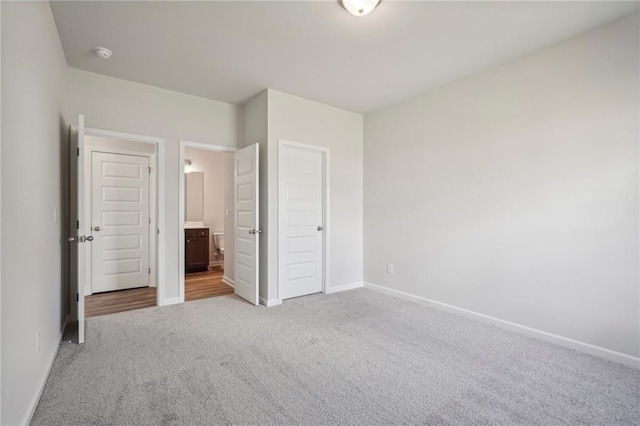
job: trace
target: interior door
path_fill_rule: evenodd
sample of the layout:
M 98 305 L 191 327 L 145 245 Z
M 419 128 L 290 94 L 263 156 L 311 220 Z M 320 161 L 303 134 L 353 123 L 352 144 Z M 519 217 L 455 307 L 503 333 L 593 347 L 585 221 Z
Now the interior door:
M 323 288 L 324 260 L 323 234 L 324 228 L 324 185 L 324 154 L 319 151 L 295 147 L 281 146 L 279 154 L 279 287 L 281 299 L 285 299 L 322 292 Z
M 236 152 L 234 160 L 234 192 L 235 214 L 235 254 L 234 258 L 235 270 L 235 278 L 234 282 L 235 294 L 255 305 L 259 305 L 259 253 L 258 248 L 260 231 L 259 227 L 258 202 L 259 172 L 258 159 L 259 147 L 257 143 Z
M 142 287 L 148 287 L 150 282 L 150 264 L 149 241 L 151 220 L 150 215 L 150 157 L 99 152 L 93 152 L 91 156 L 91 227 L 89 231 L 94 238 L 91 248 L 91 292 L 96 293 Z
M 76 154 L 76 216 L 77 220 L 76 225 L 76 235 L 69 238 L 70 243 L 77 245 L 77 249 L 71 252 L 76 254 L 75 262 L 77 266 L 77 304 L 78 336 L 78 344 L 84 343 L 85 337 L 85 311 L 84 307 L 85 297 L 85 288 L 87 280 L 86 273 L 86 245 L 92 241 L 92 237 L 87 239 L 88 231 L 88 225 L 84 219 L 85 205 L 85 199 L 84 186 L 85 178 L 84 165 L 85 131 L 84 116 L 79 114 Z

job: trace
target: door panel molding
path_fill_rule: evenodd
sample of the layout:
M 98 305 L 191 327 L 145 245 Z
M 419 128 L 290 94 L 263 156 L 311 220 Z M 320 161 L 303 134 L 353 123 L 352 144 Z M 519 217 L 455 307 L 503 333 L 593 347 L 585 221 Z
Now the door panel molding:
M 157 242 L 158 236 L 158 206 L 157 202 L 158 196 L 158 185 L 157 172 L 158 156 L 157 152 L 146 152 L 110 147 L 109 148 L 86 145 L 85 150 L 87 159 L 92 159 L 94 153 L 101 153 L 134 156 L 148 158 L 151 171 L 149 178 L 149 215 L 151 219 L 149 226 L 149 265 L 151 272 L 149 279 L 149 287 L 158 287 L 158 279 L 159 275 L 158 266 L 158 246 Z M 85 287 L 85 296 L 93 294 L 93 279 L 92 250 L 89 249 L 87 265 L 87 283 Z M 91 223 L 92 217 L 93 202 L 91 198 L 92 184 L 88 184 L 85 188 L 86 199 L 89 200 L 88 208 L 85 214 L 87 220 Z M 92 160 L 85 163 L 85 173 L 88 178 L 92 176 L 93 170 Z
M 87 178 L 92 177 L 86 192 L 91 194 L 88 205 L 89 231 L 95 240 L 89 247 L 91 261 L 86 265 L 91 271 L 91 279 L 87 284 L 87 295 L 97 291 L 109 291 L 146 286 L 151 286 L 153 249 L 152 216 L 156 215 L 151 203 L 152 184 L 150 171 L 153 154 L 130 154 L 104 151 L 118 151 L 87 146 Z M 107 166 L 111 166 L 113 173 L 107 173 Z M 127 171 L 131 172 L 131 179 L 127 175 Z M 108 211 L 101 210 L 110 206 Z M 97 230 L 95 225 L 102 229 Z

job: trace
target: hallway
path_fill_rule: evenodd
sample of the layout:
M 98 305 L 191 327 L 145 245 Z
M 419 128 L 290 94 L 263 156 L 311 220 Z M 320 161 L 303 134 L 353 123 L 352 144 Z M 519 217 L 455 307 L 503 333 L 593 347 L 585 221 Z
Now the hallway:
M 102 293 L 92 295 L 85 297 L 85 314 L 87 318 L 92 317 L 156 306 L 156 287 L 144 287 L 133 289 Z M 234 293 L 234 288 L 223 282 L 223 270 L 216 269 L 210 271 L 186 274 L 185 279 L 185 301 L 196 300 L 232 294 Z

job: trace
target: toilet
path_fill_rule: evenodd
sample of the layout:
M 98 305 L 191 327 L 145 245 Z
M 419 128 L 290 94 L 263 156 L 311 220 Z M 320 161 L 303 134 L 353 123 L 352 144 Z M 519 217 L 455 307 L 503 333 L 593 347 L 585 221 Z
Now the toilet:
M 213 235 L 214 251 L 214 256 L 221 261 L 221 269 L 224 269 L 224 233 L 220 232 L 214 232 Z

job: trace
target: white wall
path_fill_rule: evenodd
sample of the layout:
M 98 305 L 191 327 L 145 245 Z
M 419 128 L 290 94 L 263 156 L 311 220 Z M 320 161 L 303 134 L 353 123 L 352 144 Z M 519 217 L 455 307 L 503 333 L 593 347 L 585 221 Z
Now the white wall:
M 225 255 L 224 262 L 224 280 L 228 283 L 233 283 L 235 279 L 235 267 L 234 263 L 235 255 L 235 232 L 234 219 L 235 215 L 234 194 L 234 154 L 228 153 L 224 158 L 225 162 L 226 174 L 224 194 L 224 202 L 227 209 L 229 209 L 229 216 L 225 217 L 224 224 L 225 241 L 224 242 Z
M 87 135 L 85 138 L 85 145 L 87 148 L 91 147 L 104 149 L 108 152 L 111 152 L 111 150 L 150 154 L 154 154 L 156 150 L 156 144 L 138 142 L 119 139 L 113 139 Z
M 259 223 L 260 229 L 264 231 L 259 236 L 259 295 L 262 300 L 266 301 L 268 298 L 268 252 L 267 239 L 266 235 L 267 231 L 267 213 L 268 175 L 267 158 L 268 136 L 267 132 L 268 126 L 268 91 L 265 90 L 253 98 L 244 106 L 243 125 L 243 134 L 242 147 L 246 147 L 253 144 L 259 143 Z
M 264 90 L 249 101 L 244 107 L 243 124 L 242 147 L 245 147 L 257 143 L 266 143 L 268 123 L 267 100 L 268 91 Z
M 78 114 L 85 114 L 87 127 L 165 138 L 165 203 L 164 207 L 166 229 L 161 230 L 160 238 L 165 238 L 165 259 L 160 260 L 160 274 L 165 273 L 167 286 L 164 293 L 166 298 L 173 302 L 178 300 L 179 268 L 179 202 L 179 176 L 184 171 L 183 164 L 179 164 L 179 139 L 225 146 L 236 147 L 238 143 L 240 122 L 240 107 L 233 105 L 135 83 L 70 68 L 67 75 L 67 101 L 64 114 L 69 122 L 76 123 Z
M 639 260 L 638 19 L 636 15 L 469 78 L 365 116 L 365 281 L 502 319 L 632 356 L 639 356 Z M 386 274 L 386 263 L 395 264 L 395 275 Z
M 210 264 L 220 264 L 219 260 L 214 255 L 213 232 L 225 232 L 225 275 L 233 280 L 233 271 L 226 269 L 227 261 L 232 264 L 233 256 L 233 251 L 228 252 L 227 245 L 229 239 L 233 244 L 233 229 L 232 225 L 234 208 L 233 203 L 227 205 L 227 190 L 233 178 L 233 153 L 225 152 L 201 150 L 192 148 L 185 148 L 185 158 L 192 162 L 192 171 L 204 172 L 204 191 L 203 195 L 204 209 L 204 224 L 210 228 Z M 225 218 L 225 211 L 228 207 L 230 216 Z M 228 230 L 232 234 L 227 234 Z
M 63 205 L 67 149 L 66 124 L 61 119 L 65 80 L 66 64 L 56 27 L 48 2 L 2 2 L 2 211 L 2 401 L 2 424 L 22 424 L 27 422 L 58 348 L 66 312 L 66 286 L 62 285 L 66 271 L 62 267 L 62 247 L 67 244 L 64 230 Z M 36 343 L 38 331 L 40 335 L 39 352 Z M 54 209 L 59 217 L 54 223 Z
M 330 233 L 330 274 L 327 285 L 331 291 L 340 287 L 361 284 L 363 280 L 363 205 L 362 201 L 363 181 L 363 119 L 362 115 L 269 89 L 268 94 L 268 145 L 267 149 L 268 175 L 268 205 L 261 207 L 261 215 L 266 211 L 266 224 L 262 236 L 268 249 L 261 251 L 261 257 L 266 257 L 268 284 L 266 299 L 270 301 L 277 300 L 277 252 L 278 248 L 277 233 L 278 228 L 277 207 L 278 192 L 277 179 L 278 140 L 283 139 L 300 143 L 330 148 L 330 222 L 328 226 Z

